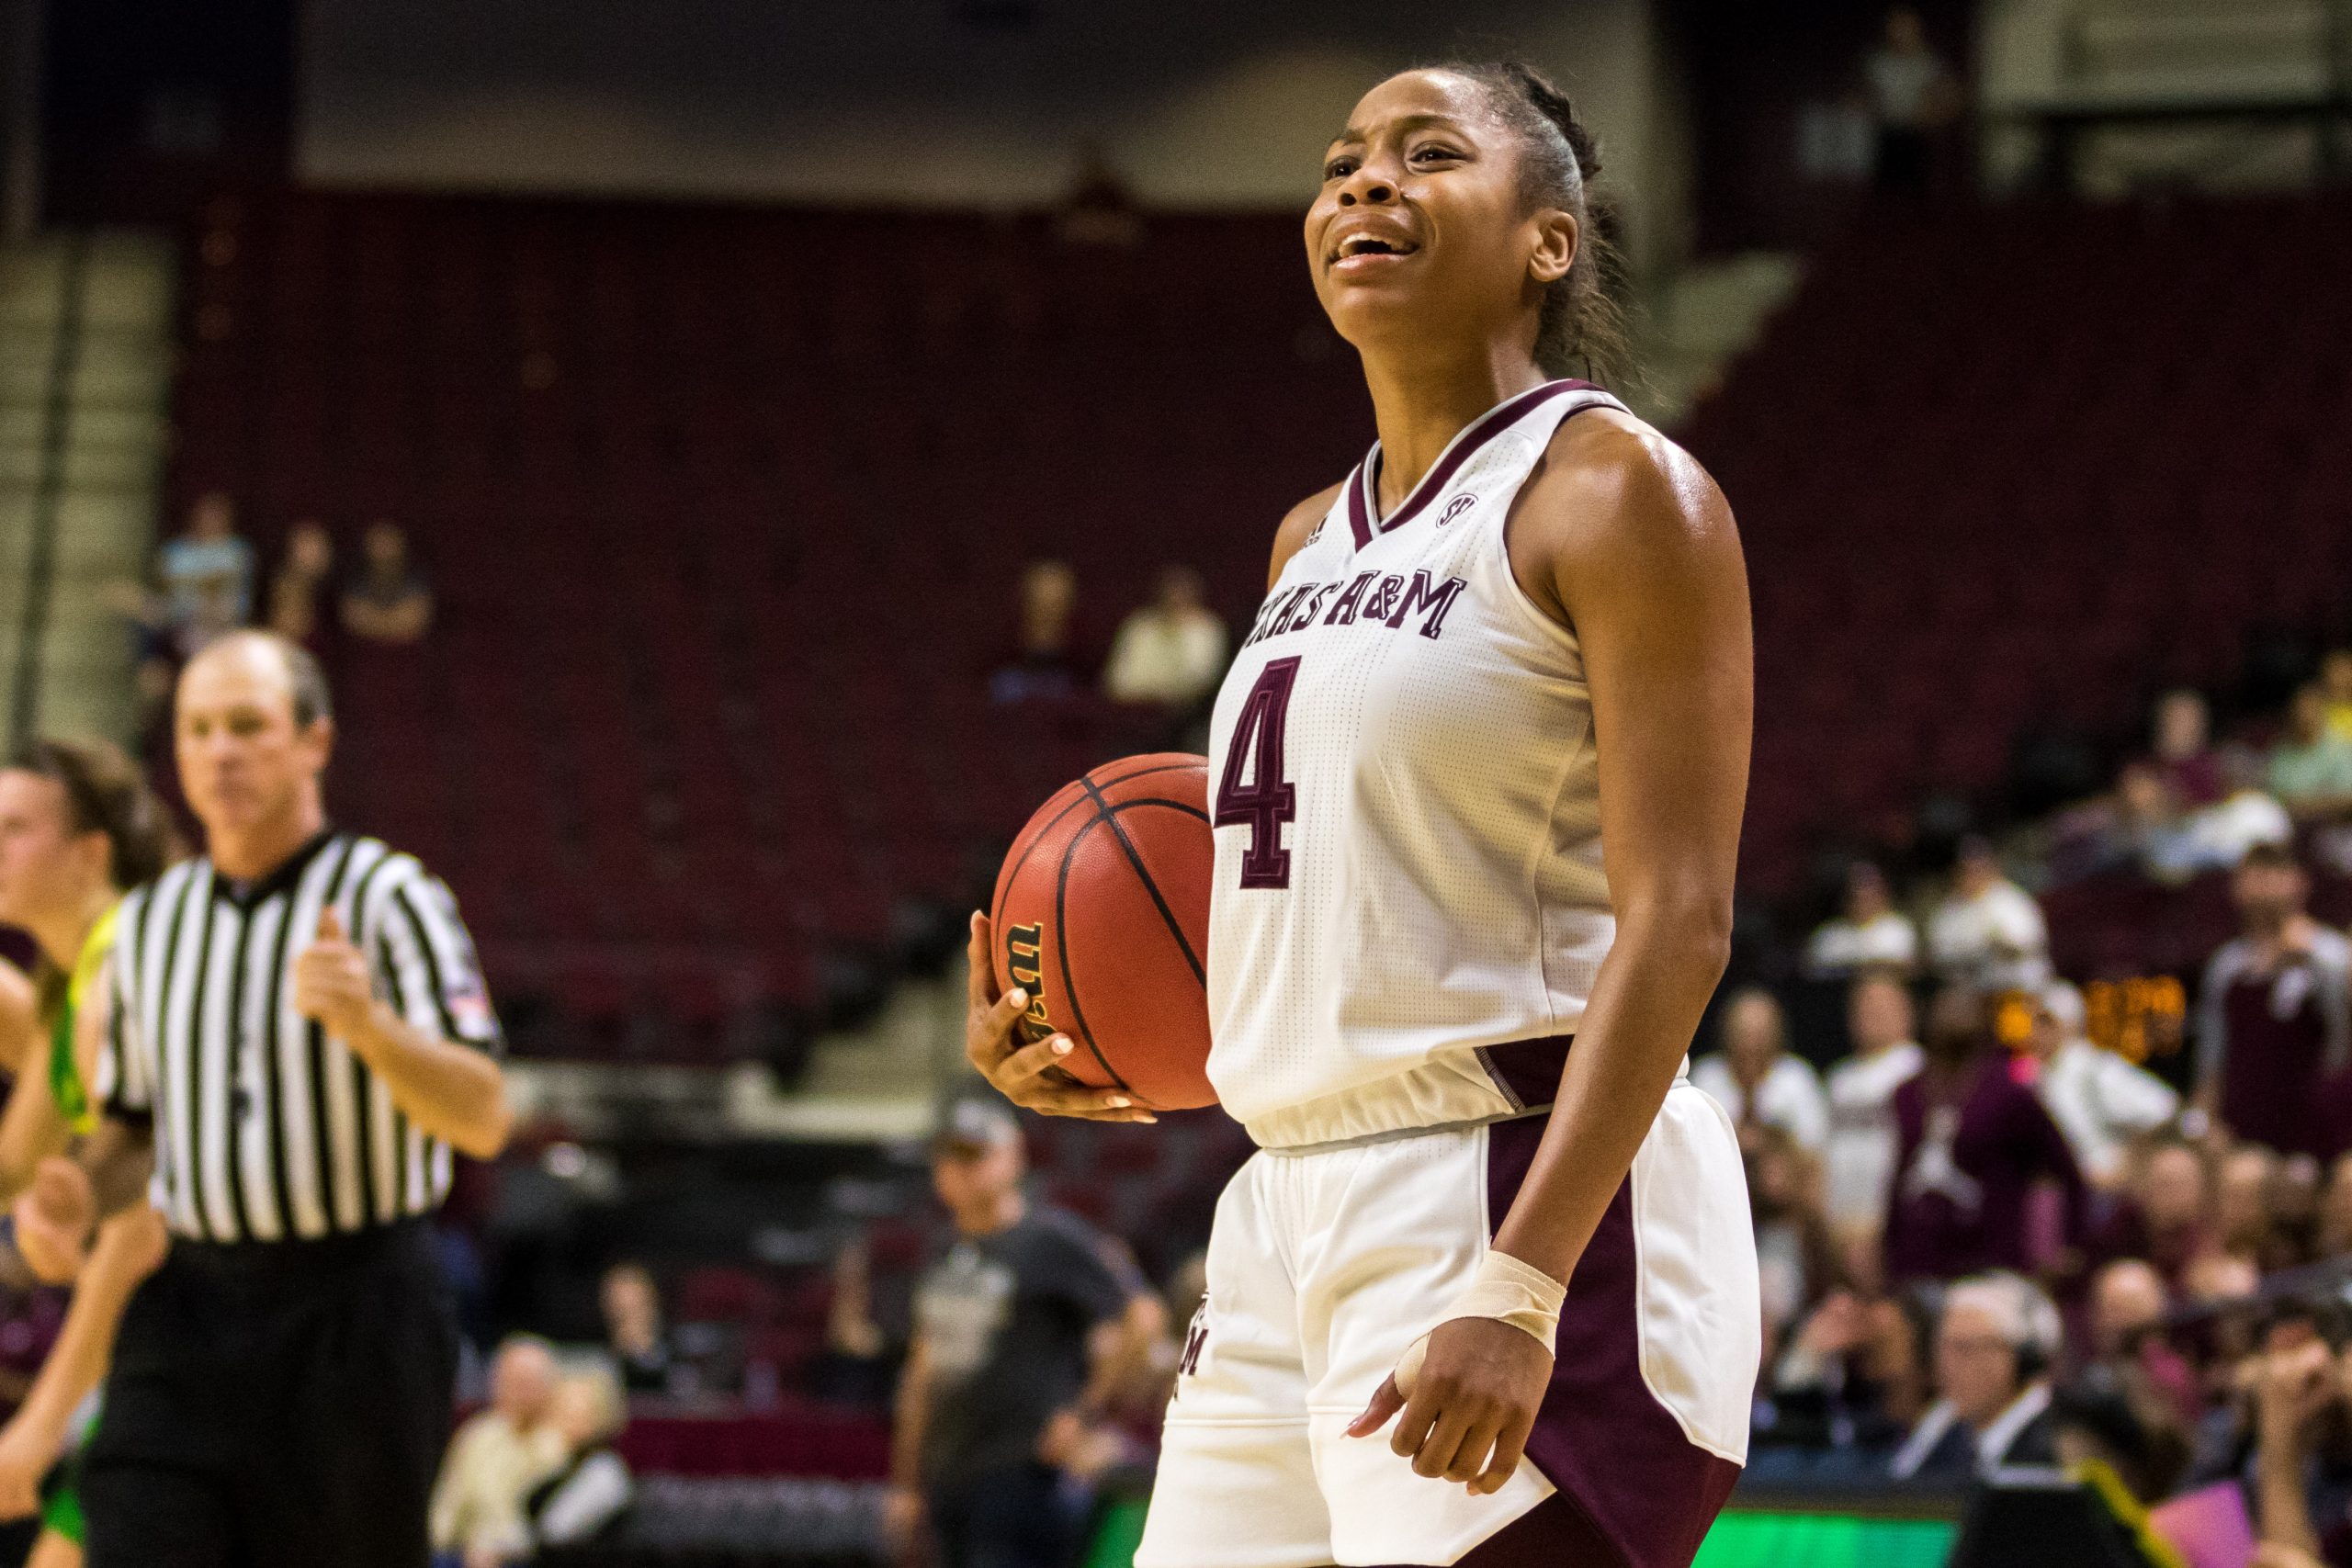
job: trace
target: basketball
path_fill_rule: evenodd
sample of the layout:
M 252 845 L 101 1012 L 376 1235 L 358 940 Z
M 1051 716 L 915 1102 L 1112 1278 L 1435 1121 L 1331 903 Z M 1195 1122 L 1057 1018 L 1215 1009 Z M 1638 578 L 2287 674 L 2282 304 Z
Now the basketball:
M 1024 1044 L 1065 1032 L 1078 1047 L 1060 1066 L 1083 1084 L 1122 1089 L 1152 1109 L 1193 1109 L 1216 1102 L 1206 1072 L 1210 1043 L 1204 977 L 1215 846 L 1206 802 L 1206 761 L 1198 755 L 1166 753 L 1127 758 L 1099 767 L 1053 795 L 1015 839 L 997 881 L 990 918 L 999 987 L 1023 987 L 1034 999 L 1018 1026 Z

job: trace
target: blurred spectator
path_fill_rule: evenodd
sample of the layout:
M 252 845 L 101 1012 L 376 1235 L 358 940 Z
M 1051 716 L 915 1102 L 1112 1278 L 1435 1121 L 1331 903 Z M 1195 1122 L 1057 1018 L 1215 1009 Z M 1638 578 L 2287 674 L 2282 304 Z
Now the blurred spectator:
M 1820 1203 L 1818 1166 L 1783 1129 L 1767 1125 L 1754 1129 L 1746 1163 L 1764 1314 L 1773 1339 L 1793 1324 L 1830 1288 L 1836 1269 L 1836 1254 Z
M 1021 1130 L 1009 1111 L 995 1102 L 968 1099 L 951 1107 L 933 1145 L 933 1186 L 956 1224 L 957 1240 L 918 1287 L 915 1333 L 898 1399 L 889 1513 L 892 1529 L 904 1548 L 927 1518 L 944 1568 L 1068 1568 L 1089 1501 L 1085 1492 L 1064 1483 L 1071 1463 L 1123 1385 L 1165 1329 L 1165 1314 L 1125 1252 L 1069 1214 L 1033 1207 L 1023 1190 L 1024 1162 Z
M 2085 1230 L 2086 1190 L 2066 1141 L 2033 1093 L 2016 1080 L 2006 1051 L 1995 1042 L 1982 998 L 1965 987 L 1949 984 L 1935 997 L 1927 1018 L 1924 1066 L 1894 1091 L 1894 1107 L 1898 1128 L 1897 1172 L 1885 1230 L 1885 1268 L 1891 1281 L 1943 1279 L 1990 1269 L 2029 1269 L 2035 1264 L 2028 1213 L 2032 1194 L 2042 1183 L 2055 1184 L 2064 1201 L 2064 1240 L 2074 1243 Z
M 430 1534 L 438 1564 L 492 1568 L 523 1555 L 529 1549 L 523 1501 L 530 1488 L 564 1461 L 565 1438 L 550 1420 L 557 1386 L 557 1363 L 547 1343 L 521 1336 L 503 1343 L 492 1363 L 489 1406 L 462 1425 L 452 1440 L 430 1505 Z
M 342 628 L 352 637 L 384 645 L 408 645 L 419 641 L 430 628 L 434 612 L 434 595 L 412 558 L 405 532 L 388 519 L 370 524 L 363 537 L 361 570 L 346 586 L 341 604 Z
M 1827 1080 L 1830 1129 L 1825 1158 L 1826 1219 L 1842 1238 L 1863 1231 L 1874 1239 L 1884 1218 L 1895 1156 L 1896 1130 L 1891 1103 L 1897 1086 L 1918 1071 L 1925 1058 L 1914 1038 L 1914 1010 L 1907 988 L 1889 974 L 1869 974 L 1854 981 L 1849 995 L 1849 1028 L 1854 1053 L 1831 1069 Z
M 2269 1241 L 2271 1222 L 2268 1205 L 2279 1159 L 2272 1150 L 2257 1145 L 2240 1145 L 2220 1157 L 2215 1186 L 2215 1214 L 2222 1249 L 2233 1255 L 2257 1260 L 2263 1258 Z
M 1076 615 L 1077 580 L 1074 570 L 1064 561 L 1049 559 L 1032 562 L 1025 570 L 1021 583 L 1017 644 L 989 677 L 990 699 L 1002 705 L 1065 697 L 1083 687 L 1086 672 L 1077 648 Z
M 1929 194 L 1934 131 L 1951 121 L 1959 107 L 1959 96 L 1946 66 L 1930 47 L 1920 15 L 1909 6 L 1897 6 L 1886 13 L 1883 44 L 1864 61 L 1863 74 L 1875 129 L 1874 186 L 1882 195 L 1916 199 Z
M 165 626 L 178 638 L 180 658 L 190 657 L 213 637 L 245 624 L 251 615 L 254 570 L 253 547 L 235 531 L 235 505 L 227 494 L 214 491 L 199 497 L 191 507 L 185 534 L 167 541 L 158 552 L 157 573 Z M 190 637 L 202 639 L 189 647 Z
M 1105 693 L 1116 701 L 1159 704 L 1171 707 L 1187 707 L 1211 691 L 1225 670 L 1229 640 L 1225 624 L 1204 604 L 1204 588 L 1199 573 L 1187 567 L 1171 567 L 1161 572 L 1157 601 L 1132 613 L 1117 630 L 1103 677 Z
M 534 1553 L 544 1547 L 575 1545 L 594 1540 L 615 1527 L 634 1499 L 634 1482 L 628 1465 L 612 1445 L 627 1420 L 623 1393 L 615 1377 L 602 1369 L 566 1376 L 556 1388 L 547 1423 L 561 1440 L 563 1458 L 527 1491 L 523 1506 L 527 1540 Z
M 640 1264 L 624 1261 L 608 1269 L 601 1280 L 600 1302 L 606 1330 L 606 1348 L 614 1359 L 626 1390 L 634 1393 L 684 1395 L 695 1392 L 691 1386 L 680 1386 L 691 1371 L 680 1358 L 666 1326 L 661 1297 L 650 1273 Z
M 1856 861 L 1848 869 L 1844 906 L 1839 916 L 1818 926 L 1807 942 L 1804 966 L 1815 978 L 1846 978 L 1862 971 L 1886 969 L 1907 975 L 1917 964 L 1918 933 L 1910 919 L 1894 908 L 1887 880 L 1880 867 L 1867 861 Z
M 2179 1095 L 2160 1078 L 2089 1040 L 2085 1033 L 2086 1011 L 2080 990 L 2065 981 L 2052 981 L 2035 997 L 2028 1049 L 2039 1066 L 2034 1083 L 2047 1109 L 2065 1136 L 2086 1179 L 2101 1187 L 2114 1186 L 2123 1175 L 2124 1157 L 2131 1140 L 2170 1122 L 2179 1110 Z
M 2246 1369 L 2252 1395 L 2256 1518 L 2265 1546 L 2303 1554 L 2335 1568 L 2352 1560 L 2352 1421 L 2346 1412 L 2346 1369 L 2323 1338 L 2312 1337 L 2268 1348 Z
M 1770 1394 L 1768 1419 L 1758 1425 L 1759 1439 L 1869 1453 L 1877 1467 L 1916 1423 L 1929 1403 L 1930 1372 L 1921 1324 L 1902 1301 L 1838 1289 L 1824 1298 L 1768 1370 Z
M 2326 690 L 2314 682 L 2298 690 L 2290 707 L 2285 732 L 2272 750 L 2267 766 L 2268 789 L 2300 823 L 2335 821 L 2352 816 L 2352 736 L 2333 728 Z
M 831 1293 L 828 1307 L 825 1348 L 806 1380 L 810 1392 L 831 1402 L 880 1408 L 888 1404 L 896 1369 L 888 1338 L 872 1312 L 871 1248 L 864 1235 L 848 1242 L 836 1253 L 831 1270 Z
M 1891 1475 L 1905 1480 L 1962 1482 L 1996 1465 L 2054 1463 L 2055 1456 L 2050 1371 L 2063 1342 L 2058 1310 L 2041 1291 L 2015 1273 L 1996 1271 L 1962 1280 L 1946 1291 L 1936 1333 L 1935 1365 L 1938 1397 L 1889 1463 Z
M 2120 773 L 2114 795 L 2098 820 L 2097 859 L 2084 870 L 2126 869 L 2160 880 L 2173 877 L 2172 867 L 2188 863 L 2192 858 L 2188 821 L 2165 772 L 2151 761 L 2138 761 L 2126 764 Z
M 2352 739 L 2352 649 L 2339 649 L 2329 652 L 2322 661 L 2320 682 L 2327 699 L 2329 724 L 2334 732 L 2347 739 Z
M 1785 1051 L 1785 1021 L 1779 1003 L 1769 991 L 1753 987 L 1737 991 L 1724 1006 L 1719 1032 L 1721 1049 L 1692 1065 L 1691 1082 L 1723 1105 L 1741 1130 L 1745 1145 L 1752 1127 L 1778 1127 L 1810 1155 L 1817 1155 L 1826 1143 L 1829 1122 L 1828 1106 L 1817 1074 L 1809 1064 Z
M 2288 849 L 2257 845 L 2242 860 L 2232 886 L 2244 932 L 2214 953 L 2206 969 L 2199 996 L 2197 1098 L 2199 1108 L 2220 1119 L 2234 1136 L 2278 1150 L 2330 1157 L 2346 1141 L 2328 1111 L 2325 1081 L 2345 1066 L 2352 1034 L 2346 1002 L 2347 963 L 2352 953 L 2343 935 L 2320 925 L 2303 910 L 2309 886 L 2304 871 Z
M 1952 886 L 1932 915 L 1928 929 L 1929 960 L 1941 976 L 1984 991 L 2036 989 L 2050 977 L 2047 925 L 2035 898 L 2006 876 L 1989 841 L 1971 835 L 1958 846 Z
M 2177 1134 L 2159 1134 L 2151 1140 L 2130 1164 L 2124 1199 L 2100 1227 L 2090 1249 L 2096 1259 L 2140 1258 L 2154 1266 L 2171 1290 L 2182 1290 L 2190 1267 L 2218 1246 L 2212 1188 L 2206 1157 L 2199 1148 Z
M 2352 1255 L 2352 1154 L 2338 1156 L 2330 1165 L 2326 1181 L 2320 1197 L 2316 1228 L 2315 1254 L 2324 1259 Z
M 2090 1362 L 2165 1402 L 2171 1414 L 2184 1424 L 2193 1424 L 2199 1413 L 2201 1394 L 2195 1370 L 2167 1341 L 2164 1327 L 2169 1303 L 2165 1282 L 2151 1264 L 2140 1258 L 2122 1258 L 2107 1265 L 2093 1277 L 2089 1308 Z
M 269 591 L 268 627 L 296 644 L 316 650 L 320 626 L 319 594 L 331 574 L 333 564 L 333 540 L 324 525 L 313 518 L 296 523 L 288 534 L 281 564 L 272 579 Z
M 2185 808 L 2193 809 L 2219 803 L 2230 791 L 2221 757 L 2211 749 L 2210 710 L 2201 694 L 2184 688 L 2167 692 L 2158 700 L 2153 718 L 2151 761 L 2162 773 L 2176 797 Z

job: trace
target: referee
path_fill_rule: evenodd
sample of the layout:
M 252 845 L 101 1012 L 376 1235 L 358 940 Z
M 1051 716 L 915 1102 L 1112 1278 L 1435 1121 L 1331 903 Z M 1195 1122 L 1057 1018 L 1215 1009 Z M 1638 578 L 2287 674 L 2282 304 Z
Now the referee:
M 84 1481 L 88 1568 L 424 1568 L 428 1498 L 450 1423 L 456 1339 L 451 1306 L 424 1221 L 449 1190 L 454 1152 L 495 1156 L 511 1126 L 497 1057 L 502 1043 L 469 938 L 446 888 L 412 857 L 325 824 L 320 783 L 334 739 L 327 689 L 315 660 L 277 637 L 242 632 L 213 644 L 187 667 L 177 691 L 174 739 L 183 791 L 203 829 L 205 853 L 130 895 L 121 909 L 96 1088 L 107 1122 L 84 1151 L 97 1192 L 120 1190 L 122 1164 L 153 1152 L 150 1200 L 170 1225 L 172 1252 L 128 1306 Z

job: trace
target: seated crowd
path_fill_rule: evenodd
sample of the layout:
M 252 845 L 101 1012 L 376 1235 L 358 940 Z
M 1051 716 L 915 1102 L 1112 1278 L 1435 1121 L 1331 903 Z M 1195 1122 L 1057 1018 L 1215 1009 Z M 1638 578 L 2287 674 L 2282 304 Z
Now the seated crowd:
M 2154 1043 L 2182 1088 L 2091 1038 L 2082 992 L 2052 975 L 2042 913 L 1982 842 L 1963 845 L 1950 892 L 1917 935 L 1874 866 L 1855 869 L 1843 916 L 1817 931 L 1806 953 L 1810 973 L 1845 976 L 1849 1051 L 1822 1074 L 1790 1049 L 1780 1001 L 1763 988 L 1736 993 L 1717 1012 L 1715 1045 L 1692 1074 L 1733 1115 L 1747 1152 L 1767 1322 L 1749 1480 L 1840 1484 L 1959 1484 L 1998 1466 L 2101 1460 L 2143 1504 L 2234 1483 L 2274 1564 L 2352 1562 L 2352 1321 L 2342 1287 L 2352 1273 L 2352 944 L 2307 912 L 2307 869 L 2283 833 L 2239 850 L 2230 886 L 2241 931 L 2210 957 L 2192 1015 Z M 2301 699 L 2303 728 L 2319 722 L 2317 689 Z

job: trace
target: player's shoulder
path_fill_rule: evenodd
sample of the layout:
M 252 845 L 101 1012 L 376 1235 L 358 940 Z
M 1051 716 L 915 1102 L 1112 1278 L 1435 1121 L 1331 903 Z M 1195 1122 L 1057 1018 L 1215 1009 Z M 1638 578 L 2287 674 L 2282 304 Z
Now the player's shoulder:
M 1694 525 L 1730 525 L 1729 508 L 1711 474 L 1688 450 L 1646 421 L 1621 408 L 1604 405 L 1583 410 L 1559 423 L 1524 491 L 1534 511 L 1548 512 L 1587 532 L 1623 524 L 1640 525 L 1662 517 L 1679 517 Z
M 1290 559 L 1308 542 L 1341 493 L 1347 481 L 1343 479 L 1328 486 L 1293 506 L 1285 514 L 1277 531 L 1268 574 L 1268 587 L 1277 581 Z

